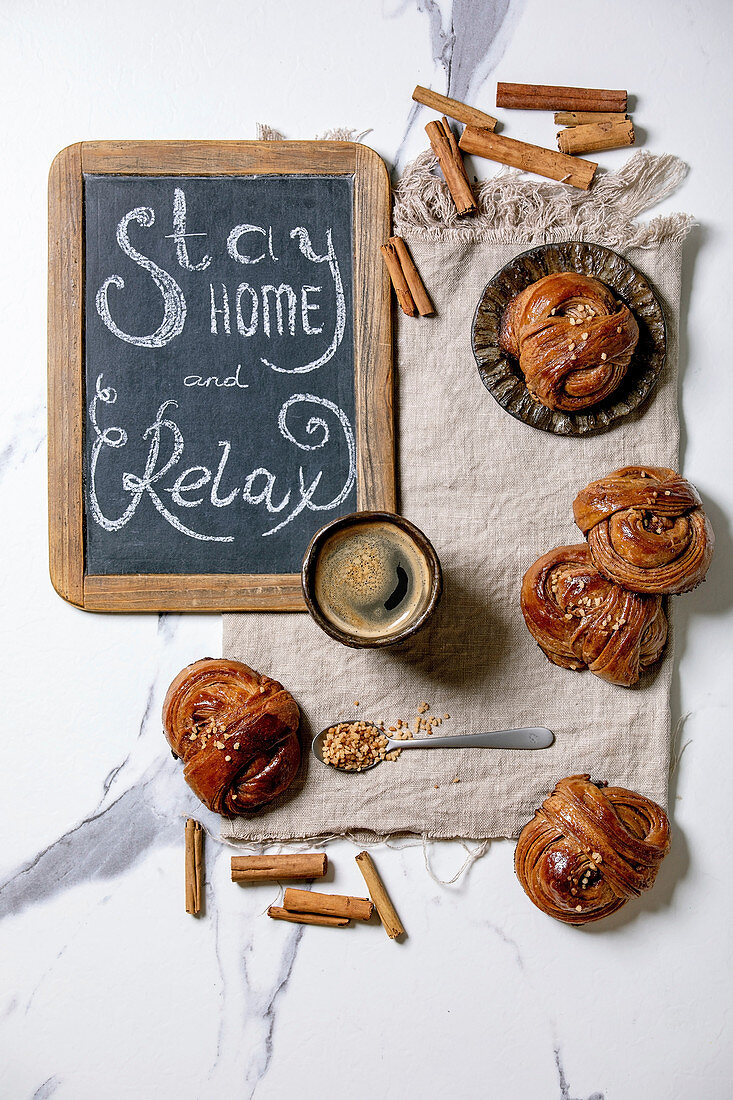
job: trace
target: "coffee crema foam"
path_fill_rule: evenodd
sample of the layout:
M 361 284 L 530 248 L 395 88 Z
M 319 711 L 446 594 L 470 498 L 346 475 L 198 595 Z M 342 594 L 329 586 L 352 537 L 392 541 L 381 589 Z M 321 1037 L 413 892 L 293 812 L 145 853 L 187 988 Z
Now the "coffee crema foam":
M 395 525 L 381 521 L 367 522 L 334 532 L 326 539 L 315 564 L 314 595 L 322 613 L 338 629 L 359 637 L 372 638 L 397 634 L 410 625 L 428 604 L 432 585 L 431 574 L 425 555 L 408 534 Z

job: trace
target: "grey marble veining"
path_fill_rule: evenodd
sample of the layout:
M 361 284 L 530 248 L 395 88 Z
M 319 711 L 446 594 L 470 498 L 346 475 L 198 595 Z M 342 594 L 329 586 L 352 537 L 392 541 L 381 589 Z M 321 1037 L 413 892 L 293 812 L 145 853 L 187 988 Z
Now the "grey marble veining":
M 33 1093 L 33 1100 L 48 1100 L 57 1090 L 60 1086 L 61 1082 L 57 1076 L 53 1075 L 45 1080 Z
M 96 810 L 0 883 L 0 919 L 23 911 L 77 885 L 97 879 L 113 879 L 133 867 L 152 846 L 180 842 L 182 834 L 182 811 L 185 803 L 190 814 L 198 813 L 200 808 L 193 796 L 181 799 L 180 775 L 175 775 L 172 760 L 164 760 L 145 777 L 109 804 Z M 171 806 L 180 806 L 176 813 Z
M 45 406 L 40 402 L 17 415 L 11 430 L 6 432 L 5 439 L 0 448 L 0 482 L 11 473 L 19 473 L 27 461 L 40 450 L 46 439 L 46 423 Z
M 604 1100 L 604 1094 L 600 1092 L 595 1091 L 584 1098 L 578 1097 L 571 1097 L 569 1084 L 567 1080 L 562 1059 L 560 1047 L 556 1046 L 554 1049 L 554 1056 L 560 1090 L 560 1100 Z
M 474 102 L 480 94 L 483 85 L 500 59 L 507 41 L 523 7 L 523 0 L 455 0 L 447 4 L 434 0 L 416 0 L 417 10 L 426 16 L 433 61 L 440 78 L 432 83 L 435 90 L 458 100 Z M 404 167 L 404 148 L 415 124 L 422 120 L 425 108 L 413 103 L 407 118 L 404 135 L 395 154 L 394 161 L 396 172 Z M 491 113 L 491 104 L 482 104 L 482 108 Z
M 84 882 L 117 877 L 139 862 L 153 846 L 181 843 L 183 817 L 197 815 L 216 829 L 215 816 L 208 814 L 182 780 L 181 769 L 166 747 L 161 728 L 160 709 L 168 681 L 161 680 L 161 656 L 175 640 L 179 616 L 159 615 L 157 636 L 158 661 L 152 674 L 136 736 L 127 755 L 103 778 L 101 798 L 86 817 L 0 882 L 0 919 L 13 915 Z M 152 738 L 159 747 L 155 761 L 136 778 L 128 774 L 136 770 L 136 752 L 143 738 Z
M 476 93 L 500 57 L 500 35 L 511 6 L 514 14 L 522 6 L 520 0 L 455 0 L 447 7 L 434 0 L 417 0 L 417 9 L 428 16 L 433 60 L 445 73 L 447 96 L 466 102 L 471 91 Z

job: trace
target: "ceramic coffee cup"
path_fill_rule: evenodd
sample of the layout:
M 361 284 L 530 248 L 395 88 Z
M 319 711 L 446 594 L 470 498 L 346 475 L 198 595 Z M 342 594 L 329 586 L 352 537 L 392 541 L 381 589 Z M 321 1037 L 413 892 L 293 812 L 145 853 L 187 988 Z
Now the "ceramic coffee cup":
M 412 523 L 400 515 L 377 511 L 360 511 L 335 519 L 316 533 L 307 549 L 302 566 L 302 587 L 308 609 L 315 622 L 331 637 L 352 648 L 382 647 L 397 644 L 415 633 L 428 621 L 442 593 L 442 572 L 436 551 L 426 536 Z

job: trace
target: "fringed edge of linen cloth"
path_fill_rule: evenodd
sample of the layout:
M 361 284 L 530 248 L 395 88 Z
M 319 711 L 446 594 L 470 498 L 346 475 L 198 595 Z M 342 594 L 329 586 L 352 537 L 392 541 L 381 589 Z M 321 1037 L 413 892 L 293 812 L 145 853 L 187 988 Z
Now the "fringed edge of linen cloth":
M 440 886 L 448 886 L 456 884 L 477 860 L 481 859 L 488 851 L 493 839 L 513 839 L 509 838 L 487 838 L 474 841 L 475 846 L 471 847 L 465 838 L 455 837 L 431 837 L 429 833 L 415 834 L 374 834 L 366 838 L 347 831 L 329 834 L 316 834 L 312 836 L 285 840 L 265 839 L 259 841 L 253 838 L 242 839 L 231 833 L 227 833 L 222 829 L 218 838 L 206 830 L 209 835 L 234 850 L 245 850 L 260 854 L 273 847 L 292 851 L 294 845 L 321 848 L 334 840 L 344 840 L 361 848 L 385 847 L 399 850 L 408 847 L 421 846 L 425 868 L 429 876 Z M 447 880 L 437 875 L 432 866 L 430 858 L 430 842 L 447 840 L 456 843 L 466 852 L 466 856 L 456 872 Z
M 436 174 L 438 162 L 431 150 L 421 153 L 407 168 L 396 186 L 393 219 L 395 233 L 433 240 L 485 241 L 490 243 L 543 242 L 571 238 L 600 240 L 612 247 L 653 247 L 664 241 L 683 241 L 695 223 L 691 215 L 683 213 L 662 214 L 645 223 L 634 220 L 677 189 L 688 173 L 688 167 L 678 156 L 636 151 L 619 171 L 599 174 L 589 192 L 580 191 L 573 186 L 540 180 L 517 170 L 506 169 L 474 188 L 480 212 L 470 219 L 460 219 L 444 180 Z
M 315 140 L 330 141 L 358 142 L 369 133 L 371 128 L 360 132 L 355 130 L 341 127 L 328 130 L 317 136 Z M 280 131 L 264 123 L 258 123 L 256 128 L 257 132 L 257 140 L 266 141 L 273 141 L 286 140 L 285 135 Z

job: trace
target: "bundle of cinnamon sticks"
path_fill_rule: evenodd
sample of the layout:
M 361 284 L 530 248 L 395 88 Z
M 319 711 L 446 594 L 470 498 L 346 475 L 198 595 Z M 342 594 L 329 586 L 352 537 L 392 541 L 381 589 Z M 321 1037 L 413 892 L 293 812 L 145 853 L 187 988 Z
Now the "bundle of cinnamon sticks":
M 633 144 L 635 140 L 633 124 L 626 114 L 628 99 L 627 91 L 619 89 L 597 89 L 498 82 L 496 106 L 511 109 L 555 110 L 555 122 L 564 127 L 557 136 L 559 152 L 494 133 L 497 119 L 470 106 L 418 86 L 413 93 L 413 100 L 444 112 L 443 120 L 430 123 L 425 127 L 460 216 L 475 213 L 477 208 L 463 162 L 462 151 L 480 156 L 588 190 L 593 182 L 597 164 L 579 158 L 578 154 L 617 148 Z M 465 129 L 457 144 L 445 115 L 465 123 Z
M 392 236 L 381 249 L 400 308 L 407 316 L 414 316 L 416 312 L 421 316 L 428 316 L 436 312 L 405 241 L 399 236 Z
M 345 927 L 353 920 L 369 921 L 375 908 L 388 936 L 394 940 L 405 932 L 374 864 L 368 852 L 361 852 L 355 859 L 366 883 L 371 898 L 321 893 L 315 891 L 289 888 L 285 890 L 282 906 L 273 905 L 268 908 L 268 915 L 273 919 L 293 923 L 334 927 Z M 234 856 L 231 860 L 232 880 L 239 883 L 276 882 L 299 880 L 312 880 L 325 877 L 328 867 L 328 859 L 324 853 L 297 853 L 269 856 Z

